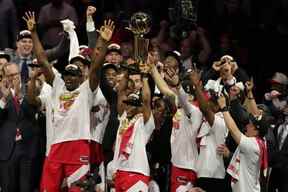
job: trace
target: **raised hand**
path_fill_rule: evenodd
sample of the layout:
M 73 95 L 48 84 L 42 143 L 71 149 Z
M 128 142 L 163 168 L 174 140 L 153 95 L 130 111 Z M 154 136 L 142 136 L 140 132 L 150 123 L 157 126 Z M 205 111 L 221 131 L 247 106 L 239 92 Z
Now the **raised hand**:
M 34 31 L 36 27 L 34 26 L 36 26 L 35 13 L 33 12 L 27 11 L 29 12 L 25 12 L 25 16 L 22 17 L 22 19 L 26 22 L 27 28 L 29 31 Z
M 109 19 L 108 21 L 106 20 L 105 19 L 104 24 L 105 25 L 101 26 L 100 30 L 97 30 L 97 31 L 104 40 L 109 41 L 111 40 L 115 26 L 113 21 Z
M 214 62 L 213 63 L 212 68 L 216 71 L 220 71 L 222 63 L 221 65 L 221 61 L 216 61 Z
M 6 101 L 6 99 L 11 93 L 11 83 L 9 83 L 8 79 L 4 78 L 1 83 L 1 88 L 0 86 L 2 94 L 2 99 L 3 97 Z
M 245 85 L 247 92 L 251 92 L 253 89 L 254 85 L 253 78 L 251 78 L 250 81 L 245 82 Z
M 179 81 L 179 76 L 176 71 L 177 70 L 171 69 L 167 69 L 169 70 L 166 70 L 164 75 L 165 81 L 169 82 L 167 83 L 173 86 L 177 86 L 178 85 L 180 80 Z
M 97 10 L 96 7 L 92 6 L 88 6 L 86 11 L 86 15 L 87 17 L 92 16 L 93 16 L 93 15 L 96 11 Z
M 157 62 L 157 59 L 156 59 L 154 54 L 152 52 L 148 54 L 147 61 L 147 65 L 151 68 L 155 66 L 156 66 Z

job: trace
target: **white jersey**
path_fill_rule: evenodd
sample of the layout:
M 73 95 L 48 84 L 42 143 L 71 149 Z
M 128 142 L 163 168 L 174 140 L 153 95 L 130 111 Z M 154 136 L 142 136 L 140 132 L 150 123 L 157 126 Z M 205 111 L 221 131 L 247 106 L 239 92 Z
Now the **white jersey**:
M 51 115 L 53 114 L 50 112 L 46 112 L 48 111 L 46 110 L 51 111 L 52 107 L 51 104 L 51 99 L 52 87 L 48 84 L 45 82 L 44 81 L 39 97 L 41 101 L 41 110 L 44 111 L 45 111 L 46 121 L 46 155 L 48 155 L 52 141 L 53 138 L 49 135 L 51 135 L 51 129 L 47 129 L 50 127 L 52 127 L 52 121 L 48 121 L 48 119 L 52 119 Z
M 225 170 L 223 156 L 218 154 L 216 150 L 218 146 L 225 143 L 225 139 L 228 133 L 228 130 L 225 123 L 222 113 L 217 113 L 216 112 L 212 128 L 207 121 L 203 121 L 203 122 L 197 137 L 200 139 L 200 149 L 199 156 L 197 162 L 197 177 L 224 179 L 225 175 Z
M 260 174 L 260 150 L 259 146 L 255 137 L 248 137 L 242 134 L 241 138 L 240 143 L 234 154 L 232 159 L 237 155 L 239 155 L 240 159 L 239 173 L 239 177 L 238 181 L 234 184 L 232 186 L 232 191 L 235 192 L 260 192 L 260 184 L 259 180 Z
M 105 130 L 108 123 L 110 114 L 110 110 L 109 105 L 104 96 L 100 88 L 98 88 L 94 98 L 92 110 L 91 108 L 91 114 L 90 118 L 91 122 L 91 138 L 92 140 L 97 142 L 100 144 L 102 144 L 103 139 Z
M 90 132 L 90 110 L 92 106 L 93 98 L 93 94 L 90 88 L 88 79 L 84 82 L 75 90 L 70 92 L 66 89 L 65 84 L 60 75 L 55 75 L 52 88 L 50 95 L 39 95 L 42 104 L 45 104 L 46 108 L 47 133 L 47 139 L 48 149 L 46 153 L 48 154 L 50 145 L 67 141 L 82 140 L 90 140 L 91 137 Z
M 133 144 L 131 147 L 131 152 L 127 160 L 120 152 L 120 146 L 122 138 L 121 134 L 120 133 L 120 129 L 118 129 L 117 133 L 117 137 L 116 139 L 114 156 L 113 161 L 113 171 L 115 172 L 118 170 L 130 172 L 133 172 L 142 174 L 146 176 L 150 176 L 150 170 L 147 156 L 146 151 L 146 145 L 148 142 L 152 133 L 155 128 L 154 119 L 152 113 L 148 121 L 144 124 L 144 120 L 142 115 L 136 121 L 134 125 L 133 134 Z M 122 124 L 124 119 L 123 116 L 127 116 L 126 115 L 125 111 L 120 120 L 119 128 Z
M 181 99 L 181 96 L 185 96 L 184 90 L 180 90 L 179 100 L 181 101 L 185 100 L 185 104 L 186 111 L 182 108 L 177 110 L 176 114 L 174 115 L 172 132 L 171 135 L 171 155 L 172 153 L 171 161 L 173 165 L 179 168 L 187 169 L 196 171 L 196 166 L 198 155 L 197 145 L 196 140 L 197 133 L 202 121 L 202 115 L 201 111 L 197 107 L 193 105 L 186 99 Z M 177 125 L 177 120 L 178 122 L 179 125 Z

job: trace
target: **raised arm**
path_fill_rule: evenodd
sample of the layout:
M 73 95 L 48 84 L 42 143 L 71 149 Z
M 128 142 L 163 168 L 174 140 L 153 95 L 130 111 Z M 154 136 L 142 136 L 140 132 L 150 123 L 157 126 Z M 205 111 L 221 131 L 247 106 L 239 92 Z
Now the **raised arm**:
M 247 95 L 245 99 L 245 103 L 247 104 L 247 111 L 252 114 L 252 115 L 257 116 L 261 115 L 261 113 L 257 106 L 253 93 L 253 89 L 254 85 L 252 78 L 251 80 L 246 82 L 245 84 L 247 93 Z
M 223 114 L 225 123 L 231 134 L 235 142 L 238 144 L 240 143 L 242 133 L 241 132 L 237 126 L 234 120 L 231 116 L 228 110 L 227 109 L 225 97 L 222 94 L 218 99 L 218 104 Z
M 149 119 L 151 115 L 151 94 L 149 85 L 148 81 L 148 77 L 143 77 L 143 87 L 142 91 L 143 105 L 143 111 L 144 123 L 148 122 Z
M 175 103 L 176 97 L 176 96 L 174 92 L 170 89 L 168 85 L 165 81 L 161 76 L 157 69 L 157 68 L 153 62 L 153 59 L 151 59 L 149 59 L 153 56 L 148 56 L 149 63 L 151 70 L 150 72 L 152 77 L 155 82 L 156 85 L 162 94 L 171 98 L 173 98 L 173 99 Z
M 95 43 L 97 38 L 97 33 L 95 27 L 95 26 L 92 15 L 95 14 L 96 10 L 97 10 L 96 7 L 90 6 L 88 6 L 86 12 L 86 16 L 87 20 L 86 21 L 86 29 L 88 41 L 88 46 L 89 48 L 93 48 L 95 47 Z
M 26 22 L 27 27 L 30 32 L 31 30 L 31 34 L 34 47 L 34 51 L 36 55 L 39 65 L 43 68 L 43 72 L 45 76 L 45 80 L 46 80 L 48 84 L 52 85 L 55 76 L 51 66 L 48 61 L 46 54 L 40 41 L 36 30 L 36 25 L 35 16 L 34 12 L 29 12 L 26 12 L 24 17 L 23 18 Z
M 114 22 L 110 20 L 106 21 L 105 19 L 104 24 L 98 31 L 99 32 L 99 36 L 96 43 L 96 47 L 94 49 L 92 56 L 92 60 L 90 69 L 89 74 L 89 82 L 91 90 L 93 91 L 98 87 L 100 76 L 96 74 L 99 72 L 99 71 L 104 61 L 105 56 L 107 48 L 108 42 L 111 40 L 115 26 L 114 27 Z
M 201 111 L 204 115 L 206 119 L 211 127 L 213 126 L 215 117 L 215 113 L 212 110 L 204 96 L 202 89 L 202 87 L 200 83 L 200 74 L 194 70 L 190 74 L 190 80 L 195 91 L 195 95 L 198 102 L 199 102 L 199 106 Z
M 143 81 L 142 95 L 143 105 L 142 110 L 144 119 L 144 123 L 148 122 L 149 118 L 150 120 L 151 112 L 151 90 L 149 84 L 149 75 L 148 75 L 151 70 L 151 65 L 144 63 L 142 66 L 140 63 L 139 67 L 141 71 L 143 78 L 142 77 Z M 148 61 L 149 63 L 149 58 Z
M 61 40 L 58 44 L 58 45 L 50 49 L 46 50 L 45 51 L 46 54 L 49 62 L 53 61 L 61 57 L 67 53 L 69 49 L 70 39 L 69 41 L 68 35 L 67 33 L 63 33 L 63 36 Z

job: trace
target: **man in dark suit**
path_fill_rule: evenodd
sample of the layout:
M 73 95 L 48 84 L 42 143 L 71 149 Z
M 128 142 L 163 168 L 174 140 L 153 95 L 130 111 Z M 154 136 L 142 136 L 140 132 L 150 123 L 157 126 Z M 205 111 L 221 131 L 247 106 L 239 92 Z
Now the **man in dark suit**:
M 278 188 L 278 192 L 287 192 L 288 190 L 288 184 L 287 180 L 288 176 L 288 116 L 287 113 L 280 124 L 273 130 L 273 134 L 274 138 L 270 139 L 270 144 L 268 139 L 269 161 L 269 165 L 272 169 L 271 173 L 270 178 L 269 192 L 275 192 Z M 286 106 L 286 114 L 288 111 L 288 106 Z
M 4 66 L 3 70 L 4 74 L 4 78 L 1 83 L 0 115 L 0 185 L 3 192 L 32 192 L 32 183 L 33 173 L 32 168 L 33 162 L 38 150 L 38 131 L 36 124 L 36 109 L 29 105 L 21 89 L 21 78 L 18 65 L 14 64 L 9 64 Z

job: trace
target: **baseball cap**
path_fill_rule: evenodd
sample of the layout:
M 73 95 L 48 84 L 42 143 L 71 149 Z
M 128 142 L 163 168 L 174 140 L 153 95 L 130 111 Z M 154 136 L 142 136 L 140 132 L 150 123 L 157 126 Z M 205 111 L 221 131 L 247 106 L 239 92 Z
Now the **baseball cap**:
M 181 56 L 180 52 L 179 52 L 175 50 L 174 51 L 170 51 L 166 52 L 165 57 L 171 56 L 175 58 L 178 62 L 179 63 L 181 63 Z
M 115 69 L 113 70 L 118 71 L 118 67 L 114 64 L 108 63 L 104 63 L 102 69 L 102 71 L 104 71 L 110 68 Z
M 74 64 L 70 64 L 66 66 L 64 71 L 63 74 L 64 75 L 80 76 L 82 75 L 81 69 L 79 68 L 80 67 Z
M 31 32 L 28 30 L 24 30 L 20 31 L 17 37 L 17 41 L 18 41 L 24 38 L 28 38 L 32 39 Z
M 9 62 L 11 58 L 9 57 L 11 56 L 6 53 L 2 51 L 0 51 L 0 58 L 4 58 Z
M 271 80 L 269 81 L 272 83 L 276 83 L 284 85 L 288 85 L 288 79 L 286 75 L 282 73 L 278 72 L 276 72 L 273 76 Z
M 122 54 L 121 50 L 121 46 L 120 45 L 116 43 L 114 43 L 110 44 L 107 48 L 107 53 L 105 54 L 109 54 L 111 52 L 116 52 L 120 54 L 121 55 Z
M 83 63 L 85 65 L 90 65 L 90 61 L 84 57 L 84 56 L 79 54 L 79 55 L 74 56 L 76 57 L 71 58 L 69 63 L 72 64 L 77 61 L 79 61 Z

